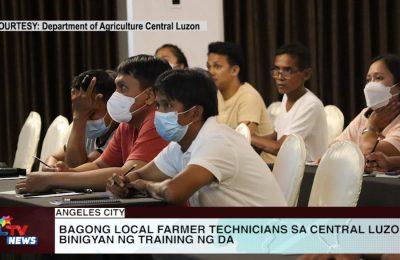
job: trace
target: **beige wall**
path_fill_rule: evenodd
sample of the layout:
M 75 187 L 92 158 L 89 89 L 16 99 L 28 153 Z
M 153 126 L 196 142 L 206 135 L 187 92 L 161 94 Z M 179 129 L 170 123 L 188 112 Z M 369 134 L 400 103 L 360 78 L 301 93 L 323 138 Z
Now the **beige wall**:
M 158 47 L 165 43 L 172 43 L 177 45 L 182 49 L 186 56 L 191 67 L 201 67 L 205 69 L 207 48 L 209 42 L 220 40 L 224 40 L 223 23 L 223 9 L 222 0 L 181 0 L 181 6 L 178 8 L 172 6 L 172 0 L 126 0 L 126 16 L 119 19 L 132 19 L 137 21 L 142 20 L 176 20 L 203 21 L 207 21 L 207 31 L 203 32 L 128 32 L 128 44 L 124 46 L 125 41 L 121 36 L 122 42 L 120 48 L 120 57 L 127 55 L 131 56 L 139 53 L 153 54 Z

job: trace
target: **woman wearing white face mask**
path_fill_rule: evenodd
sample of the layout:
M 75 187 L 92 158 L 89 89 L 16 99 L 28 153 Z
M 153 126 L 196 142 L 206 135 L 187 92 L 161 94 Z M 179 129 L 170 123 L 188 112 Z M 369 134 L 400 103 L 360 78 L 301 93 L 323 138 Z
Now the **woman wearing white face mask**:
M 114 83 L 115 77 L 115 72 L 99 70 L 90 70 L 80 74 L 74 78 L 71 89 L 71 96 L 73 119 L 73 124 L 68 142 L 64 148 L 51 156 L 46 160 L 49 165 L 56 166 L 62 168 L 75 167 L 98 158 L 107 145 L 114 131 L 118 126 L 107 113 L 106 103 L 116 88 Z M 53 171 L 57 168 L 50 168 L 44 167 L 43 171 Z M 92 83 L 92 78 L 95 78 Z
M 369 155 L 371 152 L 378 151 L 390 156 L 396 155 L 400 155 L 400 104 L 399 100 L 400 84 L 400 59 L 397 55 L 387 54 L 389 55 L 380 56 L 374 59 L 371 64 L 366 79 L 367 83 L 364 89 L 364 93 L 367 106 L 349 125 L 336 140 L 349 140 L 358 144 L 364 155 Z M 374 165 L 368 162 L 369 167 Z

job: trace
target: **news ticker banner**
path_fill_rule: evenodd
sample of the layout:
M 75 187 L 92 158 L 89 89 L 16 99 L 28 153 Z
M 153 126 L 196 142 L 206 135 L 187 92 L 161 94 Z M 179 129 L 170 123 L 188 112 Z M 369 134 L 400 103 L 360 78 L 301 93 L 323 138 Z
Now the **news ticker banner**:
M 400 218 L 202 218 L 184 217 L 162 218 L 132 217 L 135 211 L 147 211 L 143 208 L 130 208 L 127 215 L 126 208 L 60 208 L 52 209 L 34 208 L 28 213 L 22 213 L 24 208 L 13 210 L 12 214 L 5 214 L 0 211 L 0 252 L 107 253 L 208 253 L 229 254 L 234 253 L 245 254 L 254 253 L 291 254 L 316 253 L 363 253 L 367 254 L 384 253 L 400 253 Z M 170 210 L 167 206 L 158 210 Z M 191 209 L 182 208 L 183 211 Z
M 97 32 L 104 31 L 166 31 L 189 32 L 202 32 L 207 31 L 207 21 L 128 21 L 100 20 L 96 21 L 76 20 L 75 21 L 71 20 L 0 20 L 0 31 L 22 31 L 55 32 L 78 31 L 82 32 L 97 31 Z

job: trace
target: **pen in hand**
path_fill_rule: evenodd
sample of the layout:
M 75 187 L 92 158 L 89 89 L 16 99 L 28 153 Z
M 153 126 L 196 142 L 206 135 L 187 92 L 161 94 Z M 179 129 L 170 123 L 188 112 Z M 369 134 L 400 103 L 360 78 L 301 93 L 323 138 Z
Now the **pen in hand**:
M 53 168 L 50 166 L 39 158 L 35 156 L 32 157 L 34 158 L 44 165 L 49 168 Z
M 123 176 L 127 176 L 127 174 L 128 174 L 134 169 L 137 167 L 137 164 L 134 164 L 128 171 L 123 174 Z
M 375 150 L 379 142 L 379 137 L 376 141 L 376 142 L 373 148 L 371 153 L 375 152 Z
M 379 142 L 379 138 L 378 138 L 375 143 L 371 152 L 371 154 L 374 153 L 377 146 Z M 368 163 L 372 163 L 372 161 L 368 160 L 366 160 L 367 165 Z M 371 171 L 370 176 L 372 176 L 371 172 L 372 173 Z

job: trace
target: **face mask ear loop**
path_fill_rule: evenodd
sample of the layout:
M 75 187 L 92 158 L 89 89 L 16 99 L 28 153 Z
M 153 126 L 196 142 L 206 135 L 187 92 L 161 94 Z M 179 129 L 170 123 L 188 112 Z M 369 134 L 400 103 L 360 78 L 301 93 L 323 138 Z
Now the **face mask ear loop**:
M 143 105 L 143 106 L 129 113 L 132 115 L 137 112 L 141 110 L 148 105 L 146 104 Z
M 188 112 L 197 106 L 194 106 L 189 109 L 183 112 L 177 113 L 177 117 L 178 116 L 181 114 L 187 113 Z M 193 122 L 193 121 L 188 124 L 184 126 L 190 126 Z M 179 121 L 179 118 L 178 119 Z
M 145 107 L 147 106 L 146 102 L 142 107 L 139 108 L 134 111 L 130 112 L 131 116 L 132 115 L 137 112 L 141 110 Z M 150 87 L 147 88 L 141 92 L 141 93 L 134 97 L 135 99 L 147 91 Z

